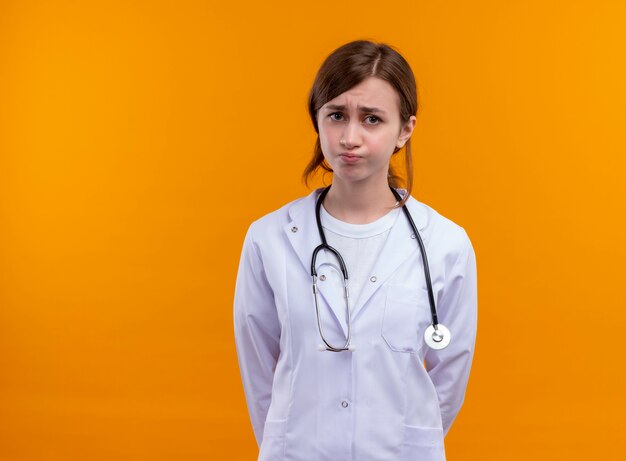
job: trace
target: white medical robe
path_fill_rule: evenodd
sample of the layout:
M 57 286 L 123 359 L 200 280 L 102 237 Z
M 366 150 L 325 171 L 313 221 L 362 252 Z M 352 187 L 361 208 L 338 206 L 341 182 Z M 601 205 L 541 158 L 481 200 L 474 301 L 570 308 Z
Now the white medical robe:
M 465 230 L 430 207 L 411 197 L 406 204 L 425 244 L 439 321 L 451 331 L 450 345 L 442 350 L 432 350 L 423 342 L 424 331 L 432 322 L 420 249 L 407 219 L 402 214 L 396 221 L 357 303 L 351 307 L 351 342 L 356 350 L 351 352 L 318 351 L 321 344 L 311 283 L 311 256 L 320 239 L 315 218 L 315 201 L 321 188 L 307 196 L 290 203 L 252 223 L 245 237 L 236 284 L 234 307 L 234 333 L 243 386 L 254 433 L 260 448 L 258 461 L 445 461 L 444 438 L 463 403 L 474 350 L 477 322 L 477 283 L 475 253 Z M 321 251 L 317 260 L 318 281 L 320 314 L 325 335 L 332 345 L 344 345 L 347 332 L 344 295 L 337 263 L 327 251 Z

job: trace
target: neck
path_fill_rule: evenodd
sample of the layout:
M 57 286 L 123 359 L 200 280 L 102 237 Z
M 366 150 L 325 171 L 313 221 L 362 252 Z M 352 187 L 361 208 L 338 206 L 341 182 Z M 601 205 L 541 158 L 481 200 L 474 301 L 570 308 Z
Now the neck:
M 341 181 L 334 177 L 332 186 L 324 200 L 324 207 L 329 214 L 342 221 L 354 224 L 366 224 L 375 221 L 392 210 L 397 201 L 390 189 L 385 176 L 384 181 L 380 181 L 376 184 L 348 183 Z

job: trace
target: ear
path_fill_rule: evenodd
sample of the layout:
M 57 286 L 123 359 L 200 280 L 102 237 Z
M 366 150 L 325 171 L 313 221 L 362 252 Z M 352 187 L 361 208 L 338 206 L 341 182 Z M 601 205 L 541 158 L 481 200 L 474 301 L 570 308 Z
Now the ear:
M 411 136 L 415 127 L 416 123 L 416 116 L 411 116 L 409 119 L 401 128 L 399 136 L 396 142 L 396 148 L 399 150 L 404 146 Z

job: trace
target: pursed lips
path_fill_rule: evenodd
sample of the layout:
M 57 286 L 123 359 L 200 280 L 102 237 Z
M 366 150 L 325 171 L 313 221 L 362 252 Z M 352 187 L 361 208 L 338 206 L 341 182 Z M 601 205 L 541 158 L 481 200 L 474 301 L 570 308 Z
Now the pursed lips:
M 359 159 L 363 158 L 359 155 L 358 155 L 351 153 L 344 152 L 339 155 L 340 158 L 346 163 L 356 163 Z

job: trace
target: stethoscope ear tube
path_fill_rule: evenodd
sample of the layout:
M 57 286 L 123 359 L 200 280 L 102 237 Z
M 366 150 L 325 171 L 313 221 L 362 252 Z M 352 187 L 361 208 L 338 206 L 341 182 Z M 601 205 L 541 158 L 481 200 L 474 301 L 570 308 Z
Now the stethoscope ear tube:
M 347 267 L 339 251 L 324 242 L 317 246 L 314 250 L 312 255 L 311 268 L 311 277 L 317 277 L 316 264 L 317 254 L 323 249 L 328 251 L 332 253 L 337 259 L 345 282 L 347 283 L 348 277 Z
M 348 286 L 348 275 L 347 268 L 343 259 L 338 250 L 337 250 L 326 243 L 324 238 L 323 242 L 314 249 L 312 257 L 311 268 L 311 274 L 313 282 L 312 287 L 314 296 L 317 321 L 320 334 L 325 346 L 319 345 L 318 350 L 326 350 L 335 352 L 339 352 L 348 350 L 352 351 L 355 349 L 350 345 L 351 333 L 350 302 Z M 347 333 L 345 345 L 341 347 L 336 347 L 332 345 L 327 341 L 323 332 L 323 328 L 320 315 L 318 295 L 316 263 L 318 252 L 323 249 L 332 253 L 338 260 L 344 281 L 344 295 L 346 306 L 346 313 Z
M 320 344 L 318 346 L 318 351 L 323 352 L 327 351 L 336 352 L 340 352 L 345 350 L 350 352 L 354 352 L 357 348 L 355 346 L 350 344 L 346 348 L 336 349 L 335 348 L 331 349 L 326 345 Z

